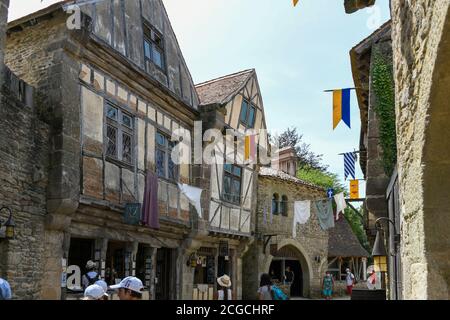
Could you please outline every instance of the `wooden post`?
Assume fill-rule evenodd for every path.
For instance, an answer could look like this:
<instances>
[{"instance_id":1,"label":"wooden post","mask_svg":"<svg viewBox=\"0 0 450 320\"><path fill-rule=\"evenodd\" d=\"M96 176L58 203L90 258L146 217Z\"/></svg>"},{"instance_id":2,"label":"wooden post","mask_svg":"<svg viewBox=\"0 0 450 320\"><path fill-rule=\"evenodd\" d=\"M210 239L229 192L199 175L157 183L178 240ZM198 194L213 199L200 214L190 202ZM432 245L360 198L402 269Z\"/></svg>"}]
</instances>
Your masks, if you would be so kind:
<instances>
[{"instance_id":1,"label":"wooden post","mask_svg":"<svg viewBox=\"0 0 450 320\"><path fill-rule=\"evenodd\" d=\"M367 280L367 276L366 272L367 268L367 258L363 257L365 258L362 258L363 272L363 280L365 281Z\"/></svg>"}]
</instances>

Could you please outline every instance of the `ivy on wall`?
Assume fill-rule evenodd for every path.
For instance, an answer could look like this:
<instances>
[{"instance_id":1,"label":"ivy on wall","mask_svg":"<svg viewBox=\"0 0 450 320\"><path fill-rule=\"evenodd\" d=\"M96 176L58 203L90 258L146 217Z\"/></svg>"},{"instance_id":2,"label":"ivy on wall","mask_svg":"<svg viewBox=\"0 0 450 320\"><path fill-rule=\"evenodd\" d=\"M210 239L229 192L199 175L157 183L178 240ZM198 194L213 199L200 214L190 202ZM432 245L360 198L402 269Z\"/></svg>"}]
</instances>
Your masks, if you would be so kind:
<instances>
[{"instance_id":1,"label":"ivy on wall","mask_svg":"<svg viewBox=\"0 0 450 320\"><path fill-rule=\"evenodd\" d=\"M387 176L391 176L395 167L397 160L395 104L395 91L393 73L392 58L383 54L378 46L373 47L371 70L372 84L374 95L374 109L379 122L380 143L383 151L382 161L384 170Z\"/></svg>"}]
</instances>

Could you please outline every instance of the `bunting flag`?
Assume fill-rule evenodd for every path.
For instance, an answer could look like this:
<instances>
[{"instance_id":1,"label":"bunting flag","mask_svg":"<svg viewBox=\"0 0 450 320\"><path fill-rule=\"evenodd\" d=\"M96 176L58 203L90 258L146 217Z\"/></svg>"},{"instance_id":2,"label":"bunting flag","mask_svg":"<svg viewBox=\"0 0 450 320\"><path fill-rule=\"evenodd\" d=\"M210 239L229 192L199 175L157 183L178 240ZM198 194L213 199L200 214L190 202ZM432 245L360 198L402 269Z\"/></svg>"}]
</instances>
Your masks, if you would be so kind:
<instances>
[{"instance_id":1,"label":"bunting flag","mask_svg":"<svg viewBox=\"0 0 450 320\"><path fill-rule=\"evenodd\" d=\"M299 0L293 0L293 3L294 7L298 4Z\"/></svg>"},{"instance_id":2,"label":"bunting flag","mask_svg":"<svg viewBox=\"0 0 450 320\"><path fill-rule=\"evenodd\" d=\"M345 200L344 193L342 193L335 195L334 198L336 205L336 221L338 221L340 216L340 213L344 213L344 211L347 207L346 201Z\"/></svg>"},{"instance_id":3,"label":"bunting flag","mask_svg":"<svg viewBox=\"0 0 450 320\"><path fill-rule=\"evenodd\" d=\"M245 137L245 160L250 160L254 161L256 158L256 135L249 135Z\"/></svg>"},{"instance_id":4,"label":"bunting flag","mask_svg":"<svg viewBox=\"0 0 450 320\"><path fill-rule=\"evenodd\" d=\"M350 153L345 153L344 156L344 176L346 181L349 176L350 176L354 179L356 178L355 175L355 165L357 158L356 153L352 152Z\"/></svg>"},{"instance_id":5,"label":"bunting flag","mask_svg":"<svg viewBox=\"0 0 450 320\"><path fill-rule=\"evenodd\" d=\"M350 91L353 89L343 89L339 90L334 90L333 93L333 131L337 127L342 119L346 125L351 129L350 116Z\"/></svg>"},{"instance_id":6,"label":"bunting flag","mask_svg":"<svg viewBox=\"0 0 450 320\"><path fill-rule=\"evenodd\" d=\"M357 180L351 180L350 183L350 198L353 199L359 199L359 181Z\"/></svg>"}]
</instances>

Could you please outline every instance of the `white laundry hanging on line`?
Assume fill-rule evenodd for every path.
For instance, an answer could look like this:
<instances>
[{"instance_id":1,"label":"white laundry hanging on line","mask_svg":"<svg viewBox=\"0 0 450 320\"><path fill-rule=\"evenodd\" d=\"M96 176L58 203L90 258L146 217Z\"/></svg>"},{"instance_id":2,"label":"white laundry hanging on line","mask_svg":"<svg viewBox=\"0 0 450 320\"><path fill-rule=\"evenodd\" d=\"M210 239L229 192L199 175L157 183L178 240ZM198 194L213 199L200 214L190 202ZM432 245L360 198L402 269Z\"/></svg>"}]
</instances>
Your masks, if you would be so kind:
<instances>
[{"instance_id":1,"label":"white laundry hanging on line","mask_svg":"<svg viewBox=\"0 0 450 320\"><path fill-rule=\"evenodd\" d=\"M182 193L186 196L191 204L195 207L200 218L202 218L201 199L201 195L203 191L202 189L185 184L182 184L178 183L179 188Z\"/></svg>"},{"instance_id":2,"label":"white laundry hanging on line","mask_svg":"<svg viewBox=\"0 0 450 320\"><path fill-rule=\"evenodd\" d=\"M347 208L347 204L344 197L344 193L341 193L334 196L334 199L336 203L337 208L336 213L336 221L339 220L339 216L340 212L344 213L345 208Z\"/></svg>"},{"instance_id":3,"label":"white laundry hanging on line","mask_svg":"<svg viewBox=\"0 0 450 320\"><path fill-rule=\"evenodd\" d=\"M293 232L293 238L296 238L296 228L298 223L301 224L306 224L310 217L311 211L311 201L296 201L294 204L294 211Z\"/></svg>"}]
</instances>

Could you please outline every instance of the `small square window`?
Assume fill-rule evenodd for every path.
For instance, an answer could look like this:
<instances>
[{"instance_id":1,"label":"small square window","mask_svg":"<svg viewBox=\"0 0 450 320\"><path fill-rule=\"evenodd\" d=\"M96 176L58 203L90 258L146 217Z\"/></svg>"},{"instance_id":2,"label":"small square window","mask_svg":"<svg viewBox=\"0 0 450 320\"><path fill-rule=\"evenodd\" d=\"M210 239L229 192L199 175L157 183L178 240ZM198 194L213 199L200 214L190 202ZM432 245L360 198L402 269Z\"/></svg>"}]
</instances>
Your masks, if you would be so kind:
<instances>
[{"instance_id":1,"label":"small square window","mask_svg":"<svg viewBox=\"0 0 450 320\"><path fill-rule=\"evenodd\" d=\"M157 143L162 146L166 146L166 140L165 136L159 133L157 133Z\"/></svg>"},{"instance_id":2,"label":"small square window","mask_svg":"<svg viewBox=\"0 0 450 320\"><path fill-rule=\"evenodd\" d=\"M130 116L123 114L122 115L122 123L126 126L130 128L134 127L133 126L132 120Z\"/></svg>"},{"instance_id":3,"label":"small square window","mask_svg":"<svg viewBox=\"0 0 450 320\"><path fill-rule=\"evenodd\" d=\"M110 105L108 105L107 108L107 117L110 119L117 121L118 113L118 109Z\"/></svg>"}]
</instances>

